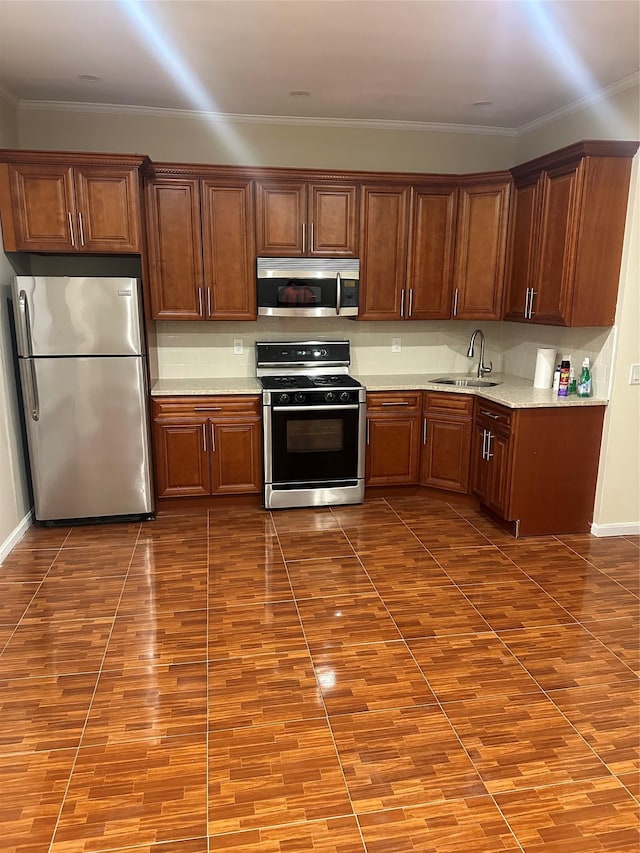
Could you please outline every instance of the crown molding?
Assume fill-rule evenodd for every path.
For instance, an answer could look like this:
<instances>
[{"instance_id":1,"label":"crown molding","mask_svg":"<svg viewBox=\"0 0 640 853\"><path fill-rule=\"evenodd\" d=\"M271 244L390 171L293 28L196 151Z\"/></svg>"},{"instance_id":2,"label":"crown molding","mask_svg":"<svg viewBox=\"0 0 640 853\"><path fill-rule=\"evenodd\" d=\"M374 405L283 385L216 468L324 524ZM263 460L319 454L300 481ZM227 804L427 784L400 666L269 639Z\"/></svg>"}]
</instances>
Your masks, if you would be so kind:
<instances>
[{"instance_id":1,"label":"crown molding","mask_svg":"<svg viewBox=\"0 0 640 853\"><path fill-rule=\"evenodd\" d=\"M531 121L515 129L514 134L519 137L549 124L559 119L571 115L621 92L638 85L640 81L640 71L635 73L609 86L585 96L567 105Z\"/></svg>"},{"instance_id":2,"label":"crown molding","mask_svg":"<svg viewBox=\"0 0 640 853\"><path fill-rule=\"evenodd\" d=\"M138 116L145 117L167 118L225 124L285 125L290 126L365 129L474 134L513 137L517 132L511 128L455 124L367 119L369 120L314 117L277 116L220 113L206 111L160 108L127 105L30 100L19 101L18 110L26 112L46 111Z\"/></svg>"}]
</instances>

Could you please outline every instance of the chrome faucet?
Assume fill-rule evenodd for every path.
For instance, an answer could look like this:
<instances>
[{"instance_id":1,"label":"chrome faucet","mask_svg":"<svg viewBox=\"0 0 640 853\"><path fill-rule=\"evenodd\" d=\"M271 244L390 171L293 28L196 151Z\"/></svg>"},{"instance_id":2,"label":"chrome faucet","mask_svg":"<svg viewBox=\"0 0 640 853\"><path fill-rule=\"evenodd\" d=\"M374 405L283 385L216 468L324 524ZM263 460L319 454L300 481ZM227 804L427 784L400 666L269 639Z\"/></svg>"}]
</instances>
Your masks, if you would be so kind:
<instances>
[{"instance_id":1,"label":"chrome faucet","mask_svg":"<svg viewBox=\"0 0 640 853\"><path fill-rule=\"evenodd\" d=\"M474 348L475 340L478 335L480 336L480 354L477 372L477 376L481 378L492 371L492 364L491 360L488 367L484 363L484 359L485 337L484 332L480 329L476 329L472 334L467 353L468 358L474 358Z\"/></svg>"}]
</instances>

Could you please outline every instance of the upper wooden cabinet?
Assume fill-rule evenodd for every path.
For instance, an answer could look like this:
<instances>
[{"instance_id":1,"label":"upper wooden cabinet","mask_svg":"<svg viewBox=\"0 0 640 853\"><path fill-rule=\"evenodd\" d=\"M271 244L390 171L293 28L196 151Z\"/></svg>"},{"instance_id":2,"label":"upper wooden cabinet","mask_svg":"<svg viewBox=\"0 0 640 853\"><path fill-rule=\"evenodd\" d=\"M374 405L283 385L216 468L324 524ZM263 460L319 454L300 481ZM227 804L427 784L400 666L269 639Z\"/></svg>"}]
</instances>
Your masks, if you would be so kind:
<instances>
[{"instance_id":1,"label":"upper wooden cabinet","mask_svg":"<svg viewBox=\"0 0 640 853\"><path fill-rule=\"evenodd\" d=\"M452 313L453 318L465 320L501 320L507 241L509 202L511 185L510 176L506 173L472 177L461 179L459 186L457 226L456 225Z\"/></svg>"},{"instance_id":2,"label":"upper wooden cabinet","mask_svg":"<svg viewBox=\"0 0 640 853\"><path fill-rule=\"evenodd\" d=\"M363 186L361 198L361 240L360 303L359 319L368 320L389 320L404 318L407 305L406 283L407 243L411 188L403 184Z\"/></svg>"},{"instance_id":3,"label":"upper wooden cabinet","mask_svg":"<svg viewBox=\"0 0 640 853\"><path fill-rule=\"evenodd\" d=\"M515 185L509 253L508 290L504 319L525 322L569 326L608 326L614 323L632 158L638 146L636 142L585 142L573 145L512 169Z\"/></svg>"},{"instance_id":4,"label":"upper wooden cabinet","mask_svg":"<svg viewBox=\"0 0 640 853\"><path fill-rule=\"evenodd\" d=\"M362 193L361 250L361 302L360 319L370 320L495 319L501 318L511 177L509 173L492 173L485 176L451 180L434 176L430 183L421 185L364 185Z\"/></svg>"},{"instance_id":5,"label":"upper wooden cabinet","mask_svg":"<svg viewBox=\"0 0 640 853\"><path fill-rule=\"evenodd\" d=\"M4 246L6 251L118 253L137 253L141 251L140 184L140 171L148 158L134 156L18 151L0 151L0 213L2 217Z\"/></svg>"},{"instance_id":6,"label":"upper wooden cabinet","mask_svg":"<svg viewBox=\"0 0 640 853\"><path fill-rule=\"evenodd\" d=\"M157 174L146 186L148 248L152 314L155 319L190 319L251 320L256 319L253 185L251 179L213 176L196 177Z\"/></svg>"},{"instance_id":7,"label":"upper wooden cabinet","mask_svg":"<svg viewBox=\"0 0 640 853\"><path fill-rule=\"evenodd\" d=\"M258 256L281 256L358 257L358 203L357 186L353 184L295 181L264 178L256 182L256 240Z\"/></svg>"}]
</instances>

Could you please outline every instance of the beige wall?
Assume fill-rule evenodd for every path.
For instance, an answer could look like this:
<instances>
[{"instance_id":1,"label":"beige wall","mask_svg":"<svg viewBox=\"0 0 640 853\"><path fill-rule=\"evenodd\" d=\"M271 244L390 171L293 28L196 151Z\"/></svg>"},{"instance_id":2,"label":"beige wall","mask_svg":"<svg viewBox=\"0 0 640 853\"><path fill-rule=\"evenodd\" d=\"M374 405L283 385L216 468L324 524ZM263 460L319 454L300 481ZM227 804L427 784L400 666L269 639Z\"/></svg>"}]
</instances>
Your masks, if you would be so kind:
<instances>
[{"instance_id":1,"label":"beige wall","mask_svg":"<svg viewBox=\"0 0 640 853\"><path fill-rule=\"evenodd\" d=\"M9 322L9 285L13 271L4 253L0 251L0 560L28 514L30 504L25 467L21 428L18 410L16 380ZM5 147L15 147L17 143L17 129L16 110L0 98L0 146Z\"/></svg>"},{"instance_id":2,"label":"beige wall","mask_svg":"<svg viewBox=\"0 0 640 853\"><path fill-rule=\"evenodd\" d=\"M640 228L639 198L640 166L638 153L634 162L616 316L616 346L613 353L611 396L605 422L594 517L594 533L624 532L626 524L637 531L640 526L640 386L630 386L628 382L631 363L640 363L640 255L638 232ZM559 119L520 137L518 141L518 160L522 161L582 139L608 138L640 140L640 91L637 86L620 93L607 101L601 101L582 111Z\"/></svg>"},{"instance_id":3,"label":"beige wall","mask_svg":"<svg viewBox=\"0 0 640 853\"><path fill-rule=\"evenodd\" d=\"M275 125L248 123L217 124L203 119L157 115L152 110L142 114L30 109L19 111L19 147L148 154L154 160L228 164L395 171L471 172L504 169L515 162L516 138L512 135L498 135L343 127Z\"/></svg>"}]
</instances>

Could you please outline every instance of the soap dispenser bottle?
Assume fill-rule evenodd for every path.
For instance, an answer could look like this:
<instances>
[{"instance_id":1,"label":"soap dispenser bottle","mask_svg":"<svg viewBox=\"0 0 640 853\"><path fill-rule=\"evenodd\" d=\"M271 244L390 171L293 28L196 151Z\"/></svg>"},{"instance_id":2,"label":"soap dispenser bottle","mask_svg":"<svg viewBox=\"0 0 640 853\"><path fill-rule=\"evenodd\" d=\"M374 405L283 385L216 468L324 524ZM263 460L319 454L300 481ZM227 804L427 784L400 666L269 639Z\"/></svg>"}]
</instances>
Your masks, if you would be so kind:
<instances>
[{"instance_id":1,"label":"soap dispenser bottle","mask_svg":"<svg viewBox=\"0 0 640 853\"><path fill-rule=\"evenodd\" d=\"M582 370L577 386L577 396L585 398L592 396L592 382L589 358L585 357L583 361Z\"/></svg>"}]
</instances>

